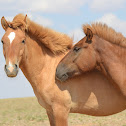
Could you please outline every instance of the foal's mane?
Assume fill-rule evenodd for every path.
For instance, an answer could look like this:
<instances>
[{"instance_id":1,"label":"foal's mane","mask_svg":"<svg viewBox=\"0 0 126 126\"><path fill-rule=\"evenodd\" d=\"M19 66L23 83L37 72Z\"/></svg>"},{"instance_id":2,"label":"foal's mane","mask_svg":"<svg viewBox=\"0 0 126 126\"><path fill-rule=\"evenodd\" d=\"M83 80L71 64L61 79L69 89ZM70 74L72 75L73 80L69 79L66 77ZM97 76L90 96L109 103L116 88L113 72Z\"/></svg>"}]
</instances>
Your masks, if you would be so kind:
<instances>
[{"instance_id":1,"label":"foal's mane","mask_svg":"<svg viewBox=\"0 0 126 126\"><path fill-rule=\"evenodd\" d=\"M87 31L87 28L91 29L94 35L98 35L97 36L102 38L112 43L119 45L123 47L126 47L126 39L121 33L117 32L113 29L109 27L105 24L99 23L92 23L90 26L89 24L83 25L83 30L86 35Z\"/></svg>"},{"instance_id":2,"label":"foal's mane","mask_svg":"<svg viewBox=\"0 0 126 126\"><path fill-rule=\"evenodd\" d=\"M25 16L21 14L19 14L15 16L13 20L10 24L11 24L12 28L16 28L18 27L22 30L26 32L27 35L44 44L53 54L57 54L66 52L68 50L72 47L72 43L73 43L72 39L65 34L60 33L52 30L48 28L42 26L38 24L37 24L29 19L30 18L25 18L27 19L25 23L25 20L24 22Z\"/></svg>"}]
</instances>

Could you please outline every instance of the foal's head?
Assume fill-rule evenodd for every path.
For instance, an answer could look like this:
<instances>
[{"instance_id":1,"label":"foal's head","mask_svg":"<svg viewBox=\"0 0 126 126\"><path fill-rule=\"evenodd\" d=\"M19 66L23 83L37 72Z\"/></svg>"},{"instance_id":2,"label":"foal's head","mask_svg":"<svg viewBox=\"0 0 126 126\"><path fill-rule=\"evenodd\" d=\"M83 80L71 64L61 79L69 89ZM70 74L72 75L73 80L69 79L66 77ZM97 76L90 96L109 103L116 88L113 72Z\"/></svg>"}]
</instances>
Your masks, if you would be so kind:
<instances>
[{"instance_id":1,"label":"foal's head","mask_svg":"<svg viewBox=\"0 0 126 126\"><path fill-rule=\"evenodd\" d=\"M2 17L1 22L2 26L5 31L5 33L2 38L1 41L3 45L3 52L6 62L5 67L5 71L8 77L15 77L17 75L19 68L20 62L21 62L25 47L25 38L26 40L25 32L23 31L19 28L18 27L14 29L9 22L6 21L4 17ZM25 16L24 23L26 22L26 18Z\"/></svg>"},{"instance_id":2,"label":"foal's head","mask_svg":"<svg viewBox=\"0 0 126 126\"><path fill-rule=\"evenodd\" d=\"M57 68L56 75L59 80L64 81L68 79L70 77L81 74L81 73L92 70L95 67L96 63L96 54L93 48L93 34L91 30L89 29L87 29L87 31L86 36L82 39L76 44L75 45L71 50L62 60L59 64Z\"/></svg>"}]
</instances>

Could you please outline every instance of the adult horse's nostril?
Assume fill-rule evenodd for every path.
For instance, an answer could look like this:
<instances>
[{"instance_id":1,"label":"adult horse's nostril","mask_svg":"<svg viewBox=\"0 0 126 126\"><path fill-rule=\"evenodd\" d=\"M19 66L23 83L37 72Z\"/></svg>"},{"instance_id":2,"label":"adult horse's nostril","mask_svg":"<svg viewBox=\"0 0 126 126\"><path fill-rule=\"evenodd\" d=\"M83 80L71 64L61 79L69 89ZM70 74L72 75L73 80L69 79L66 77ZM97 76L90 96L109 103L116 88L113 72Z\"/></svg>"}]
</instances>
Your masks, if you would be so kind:
<instances>
[{"instance_id":1,"label":"adult horse's nostril","mask_svg":"<svg viewBox=\"0 0 126 126\"><path fill-rule=\"evenodd\" d=\"M56 75L58 73L58 69L56 69Z\"/></svg>"},{"instance_id":2,"label":"adult horse's nostril","mask_svg":"<svg viewBox=\"0 0 126 126\"><path fill-rule=\"evenodd\" d=\"M64 81L66 81L69 77L67 73L65 75L64 73L60 79L59 77L59 80Z\"/></svg>"},{"instance_id":3,"label":"adult horse's nostril","mask_svg":"<svg viewBox=\"0 0 126 126\"><path fill-rule=\"evenodd\" d=\"M65 78L63 77L68 77L68 75L67 74L63 74L62 77Z\"/></svg>"}]
</instances>

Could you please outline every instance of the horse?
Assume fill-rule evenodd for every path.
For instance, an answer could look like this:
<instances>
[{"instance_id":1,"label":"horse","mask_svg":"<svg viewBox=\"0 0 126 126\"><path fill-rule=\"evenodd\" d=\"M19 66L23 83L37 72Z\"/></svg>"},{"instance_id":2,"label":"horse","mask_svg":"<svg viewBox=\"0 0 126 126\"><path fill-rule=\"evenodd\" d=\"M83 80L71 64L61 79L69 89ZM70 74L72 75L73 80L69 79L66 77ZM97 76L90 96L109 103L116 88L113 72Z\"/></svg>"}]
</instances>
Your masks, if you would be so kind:
<instances>
[{"instance_id":1,"label":"horse","mask_svg":"<svg viewBox=\"0 0 126 126\"><path fill-rule=\"evenodd\" d=\"M124 96L126 97L126 76L125 78L126 72L126 57L125 59L126 51L126 38L120 33L118 33L113 29L109 27L105 24L99 23L94 23L90 25L88 24L83 26L83 30L86 36L79 41L64 58L60 63L57 68L57 78L58 78L62 81L64 81L71 77L82 74L83 73L91 71L95 69L96 69L104 74L109 80L114 82L116 87L120 89Z\"/></svg>"},{"instance_id":2,"label":"horse","mask_svg":"<svg viewBox=\"0 0 126 126\"><path fill-rule=\"evenodd\" d=\"M71 79L65 82L61 82L55 78L56 67L60 61L68 52L72 46L73 42L71 38L66 35L52 30L39 25L29 19L28 17L21 14L17 14L14 18L12 22L8 22L3 16L1 19L2 28L6 31L1 40L3 44L3 52L6 62L5 67L5 71L8 77L16 77L20 68L25 76L27 78L31 85L40 105L45 108L50 122L50 126L68 126L68 121L67 123L69 113L80 113L95 116L105 116L117 113L126 109L126 101L124 97L119 90L114 87L112 83L104 75L99 73L99 71L93 71L88 73Z\"/></svg>"}]
</instances>

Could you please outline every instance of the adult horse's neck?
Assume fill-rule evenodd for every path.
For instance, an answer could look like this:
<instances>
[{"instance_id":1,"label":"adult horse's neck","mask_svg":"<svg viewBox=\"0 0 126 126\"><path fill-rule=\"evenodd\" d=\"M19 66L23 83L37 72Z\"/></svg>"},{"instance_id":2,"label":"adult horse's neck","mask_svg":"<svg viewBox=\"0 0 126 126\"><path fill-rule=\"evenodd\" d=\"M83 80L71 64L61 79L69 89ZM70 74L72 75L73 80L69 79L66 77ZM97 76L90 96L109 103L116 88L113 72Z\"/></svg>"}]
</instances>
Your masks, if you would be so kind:
<instances>
[{"instance_id":1,"label":"adult horse's neck","mask_svg":"<svg viewBox=\"0 0 126 126\"><path fill-rule=\"evenodd\" d=\"M106 72L107 76L115 82L121 90L124 95L126 96L126 76L125 78L126 72L126 59L125 57L126 53L126 49L115 44L113 44L100 38L96 36L95 37L95 41L94 46L97 52L98 56L99 58L100 56L100 63L102 66L102 72Z\"/></svg>"}]
</instances>

